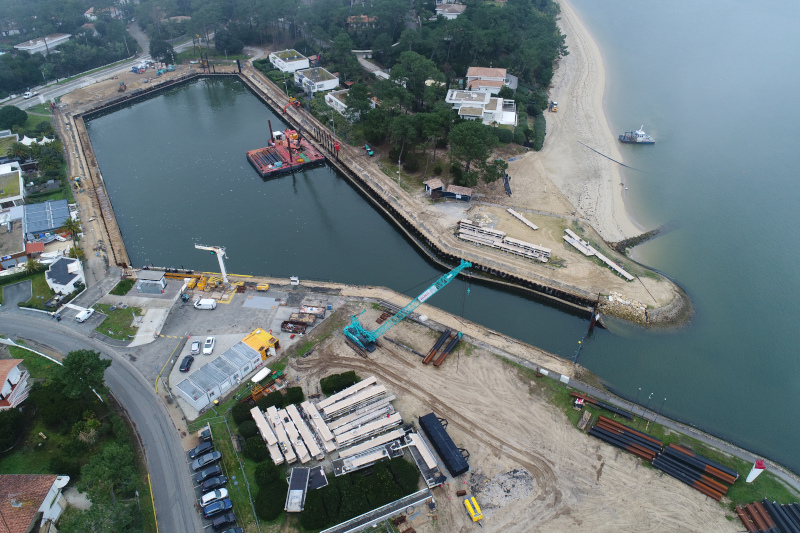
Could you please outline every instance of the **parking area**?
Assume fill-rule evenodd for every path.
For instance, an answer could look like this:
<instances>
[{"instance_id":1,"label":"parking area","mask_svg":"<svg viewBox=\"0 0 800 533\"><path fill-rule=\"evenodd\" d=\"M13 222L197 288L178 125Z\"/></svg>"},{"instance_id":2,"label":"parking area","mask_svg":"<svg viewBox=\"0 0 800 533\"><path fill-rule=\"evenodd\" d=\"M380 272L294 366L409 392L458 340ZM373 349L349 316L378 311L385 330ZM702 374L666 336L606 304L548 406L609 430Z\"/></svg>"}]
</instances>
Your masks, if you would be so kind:
<instances>
[{"instance_id":1,"label":"parking area","mask_svg":"<svg viewBox=\"0 0 800 533\"><path fill-rule=\"evenodd\" d=\"M21 282L10 285L0 288L3 292L3 306L7 312L14 312L19 310L18 303L28 301L32 296L32 284L31 280L26 280Z\"/></svg>"},{"instance_id":2,"label":"parking area","mask_svg":"<svg viewBox=\"0 0 800 533\"><path fill-rule=\"evenodd\" d=\"M237 510L229 497L228 491L233 490L236 478L235 473L229 473L226 468L222 459L221 452L217 451L212 437L209 443L212 447L193 459L192 454L195 448L186 452L187 471L191 478L195 493L196 506L204 523L204 530L215 530L235 527ZM215 490L219 490L221 498L210 503L209 510L213 514L206 519L202 499L203 495ZM208 464L197 469L193 468L193 462L198 459L209 455L214 454ZM203 439L196 437L196 447L204 443ZM198 476L205 472L204 481L198 481ZM213 435L219 438L226 438L221 435Z\"/></svg>"}]
</instances>

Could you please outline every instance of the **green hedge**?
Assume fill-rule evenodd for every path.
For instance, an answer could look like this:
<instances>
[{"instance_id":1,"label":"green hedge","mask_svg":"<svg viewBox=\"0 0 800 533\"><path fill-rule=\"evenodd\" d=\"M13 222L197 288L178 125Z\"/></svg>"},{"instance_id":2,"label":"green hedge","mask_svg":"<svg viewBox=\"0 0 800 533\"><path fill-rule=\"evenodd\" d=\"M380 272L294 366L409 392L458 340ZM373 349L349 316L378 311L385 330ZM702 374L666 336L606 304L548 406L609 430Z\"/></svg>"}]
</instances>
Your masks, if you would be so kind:
<instances>
[{"instance_id":1,"label":"green hedge","mask_svg":"<svg viewBox=\"0 0 800 533\"><path fill-rule=\"evenodd\" d=\"M533 146L534 150L538 151L542 149L544 142L546 131L546 120L544 114L540 115L537 115L534 120L534 139Z\"/></svg>"},{"instance_id":2,"label":"green hedge","mask_svg":"<svg viewBox=\"0 0 800 533\"><path fill-rule=\"evenodd\" d=\"M339 392L361 381L354 371L349 371L341 374L333 374L320 380L320 389L325 396L330 396Z\"/></svg>"},{"instance_id":3,"label":"green hedge","mask_svg":"<svg viewBox=\"0 0 800 533\"><path fill-rule=\"evenodd\" d=\"M307 495L304 509L300 516L301 526L306 529L317 530L339 523L392 502L417 490L419 479L419 473L415 466L401 458L380 462L373 467L370 475L365 475L364 471L356 472L343 476L330 479L327 487L311 492Z\"/></svg>"},{"instance_id":4,"label":"green hedge","mask_svg":"<svg viewBox=\"0 0 800 533\"><path fill-rule=\"evenodd\" d=\"M246 403L238 403L234 405L231 411L232 417L237 426L241 425L244 422L252 419L250 412L250 406Z\"/></svg>"},{"instance_id":5,"label":"green hedge","mask_svg":"<svg viewBox=\"0 0 800 533\"><path fill-rule=\"evenodd\" d=\"M511 130L502 128L498 128L495 132L499 141L504 144L508 144L513 142L514 136L513 132Z\"/></svg>"},{"instance_id":6,"label":"green hedge","mask_svg":"<svg viewBox=\"0 0 800 533\"><path fill-rule=\"evenodd\" d=\"M254 502L256 513L261 520L272 521L282 514L288 488L288 484L285 480L280 479L259 490Z\"/></svg>"},{"instance_id":7,"label":"green hedge","mask_svg":"<svg viewBox=\"0 0 800 533\"><path fill-rule=\"evenodd\" d=\"M247 420L238 425L240 426L238 428L239 433L243 438L248 439L255 436L259 434L258 428L256 424L253 420Z\"/></svg>"}]
</instances>

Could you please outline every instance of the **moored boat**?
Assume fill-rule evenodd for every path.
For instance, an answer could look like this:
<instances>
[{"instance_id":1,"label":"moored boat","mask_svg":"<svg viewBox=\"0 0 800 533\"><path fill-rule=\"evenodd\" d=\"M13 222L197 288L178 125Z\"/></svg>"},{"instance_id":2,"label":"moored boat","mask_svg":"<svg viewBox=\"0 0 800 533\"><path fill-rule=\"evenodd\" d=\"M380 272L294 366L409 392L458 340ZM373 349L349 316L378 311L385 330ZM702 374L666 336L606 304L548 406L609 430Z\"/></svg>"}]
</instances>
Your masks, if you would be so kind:
<instances>
[{"instance_id":1,"label":"moored boat","mask_svg":"<svg viewBox=\"0 0 800 533\"><path fill-rule=\"evenodd\" d=\"M643 124L638 131L630 132L626 132L619 136L619 140L623 143L638 144L653 144L655 143L654 139L650 136L645 134L643 130Z\"/></svg>"}]
</instances>

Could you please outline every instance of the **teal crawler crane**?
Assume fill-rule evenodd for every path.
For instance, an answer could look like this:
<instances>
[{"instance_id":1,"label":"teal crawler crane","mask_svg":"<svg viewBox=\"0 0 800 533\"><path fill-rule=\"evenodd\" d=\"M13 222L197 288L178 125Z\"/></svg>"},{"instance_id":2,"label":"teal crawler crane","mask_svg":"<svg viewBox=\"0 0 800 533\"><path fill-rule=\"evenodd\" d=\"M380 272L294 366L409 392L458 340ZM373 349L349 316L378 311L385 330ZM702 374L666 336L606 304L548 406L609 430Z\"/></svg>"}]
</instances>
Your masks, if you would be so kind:
<instances>
[{"instance_id":1,"label":"teal crawler crane","mask_svg":"<svg viewBox=\"0 0 800 533\"><path fill-rule=\"evenodd\" d=\"M378 328L374 330L366 330L361 324L357 315L352 316L350 324L344 327L345 337L359 347L370 351L374 351L373 343L395 325L404 319L429 298L452 281L463 270L473 265L469 261L462 260L459 266L440 277L437 281L411 302L386 321Z\"/></svg>"}]
</instances>

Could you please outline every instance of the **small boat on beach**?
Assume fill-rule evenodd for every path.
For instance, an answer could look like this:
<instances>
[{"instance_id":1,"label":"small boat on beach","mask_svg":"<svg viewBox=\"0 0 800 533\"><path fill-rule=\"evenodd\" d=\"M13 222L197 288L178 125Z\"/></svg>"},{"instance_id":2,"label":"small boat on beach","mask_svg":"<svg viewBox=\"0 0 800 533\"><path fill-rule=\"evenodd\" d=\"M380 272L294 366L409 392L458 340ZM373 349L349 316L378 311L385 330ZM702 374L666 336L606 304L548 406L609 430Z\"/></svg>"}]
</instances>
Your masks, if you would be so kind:
<instances>
[{"instance_id":1,"label":"small boat on beach","mask_svg":"<svg viewBox=\"0 0 800 533\"><path fill-rule=\"evenodd\" d=\"M643 130L643 124L638 131L630 132L626 132L619 136L619 140L623 143L636 144L655 144L654 139L650 136L645 134Z\"/></svg>"}]
</instances>

